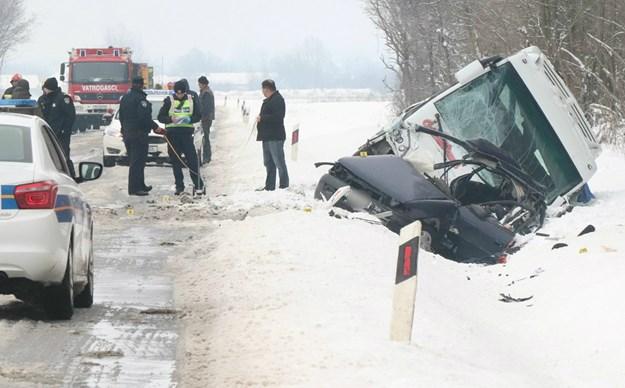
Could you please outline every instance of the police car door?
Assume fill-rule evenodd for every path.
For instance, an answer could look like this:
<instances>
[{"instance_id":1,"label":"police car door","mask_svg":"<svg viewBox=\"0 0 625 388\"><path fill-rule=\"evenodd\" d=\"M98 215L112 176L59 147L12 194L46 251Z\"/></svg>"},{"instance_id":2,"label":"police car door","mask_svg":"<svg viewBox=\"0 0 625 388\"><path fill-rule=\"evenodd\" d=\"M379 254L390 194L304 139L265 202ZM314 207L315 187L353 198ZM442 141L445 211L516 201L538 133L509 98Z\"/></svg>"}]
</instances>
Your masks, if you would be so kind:
<instances>
[{"instance_id":1,"label":"police car door","mask_svg":"<svg viewBox=\"0 0 625 388\"><path fill-rule=\"evenodd\" d=\"M90 228L87 222L86 205L84 201L83 195L73 177L71 177L65 156L52 131L47 125L42 125L40 128L51 164L47 166L45 174L50 176L58 185L58 190L55 208L56 217L59 225L67 235L69 241L70 233L73 227L74 247L73 258L74 274L85 274L88 255L90 248Z\"/></svg>"}]
</instances>

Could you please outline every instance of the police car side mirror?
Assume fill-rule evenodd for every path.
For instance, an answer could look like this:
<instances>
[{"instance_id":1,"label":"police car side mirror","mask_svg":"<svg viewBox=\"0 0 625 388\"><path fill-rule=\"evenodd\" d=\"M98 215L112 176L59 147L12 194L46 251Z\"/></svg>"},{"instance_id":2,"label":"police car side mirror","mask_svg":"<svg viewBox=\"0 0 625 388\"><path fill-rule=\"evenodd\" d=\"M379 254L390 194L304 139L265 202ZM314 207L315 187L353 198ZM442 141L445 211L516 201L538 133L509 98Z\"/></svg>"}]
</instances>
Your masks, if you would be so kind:
<instances>
[{"instance_id":1,"label":"police car side mirror","mask_svg":"<svg viewBox=\"0 0 625 388\"><path fill-rule=\"evenodd\" d=\"M103 169L103 165L99 163L93 162L81 162L79 165L79 175L76 180L78 184L79 183L96 180L102 175Z\"/></svg>"}]
</instances>

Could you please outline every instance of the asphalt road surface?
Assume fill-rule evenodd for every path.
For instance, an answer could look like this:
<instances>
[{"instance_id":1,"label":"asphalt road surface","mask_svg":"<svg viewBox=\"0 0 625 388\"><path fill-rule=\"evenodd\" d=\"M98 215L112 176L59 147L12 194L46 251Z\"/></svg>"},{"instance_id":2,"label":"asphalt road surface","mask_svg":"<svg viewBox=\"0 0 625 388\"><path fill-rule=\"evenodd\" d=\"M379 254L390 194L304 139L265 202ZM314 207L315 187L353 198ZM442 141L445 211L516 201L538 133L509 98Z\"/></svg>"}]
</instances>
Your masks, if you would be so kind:
<instances>
[{"instance_id":1,"label":"asphalt road surface","mask_svg":"<svg viewBox=\"0 0 625 388\"><path fill-rule=\"evenodd\" d=\"M82 185L95 212L95 305L89 309L77 309L72 321L58 322L48 321L40 310L9 297L0 296L0 387L53 386L85 386L162 387L175 386L177 382L176 363L180 326L173 298L174 271L170 261L176 257L176 250L194 237L189 232L189 223L196 223L203 216L195 213L192 206L181 207L179 199L172 196L173 175L169 166L153 166L146 169L147 183L154 186L153 194L148 198L129 198L126 194L127 167L118 167L106 169L102 179ZM83 160L101 161L102 131L92 131L73 136L72 158L76 162Z\"/></svg>"}]
</instances>

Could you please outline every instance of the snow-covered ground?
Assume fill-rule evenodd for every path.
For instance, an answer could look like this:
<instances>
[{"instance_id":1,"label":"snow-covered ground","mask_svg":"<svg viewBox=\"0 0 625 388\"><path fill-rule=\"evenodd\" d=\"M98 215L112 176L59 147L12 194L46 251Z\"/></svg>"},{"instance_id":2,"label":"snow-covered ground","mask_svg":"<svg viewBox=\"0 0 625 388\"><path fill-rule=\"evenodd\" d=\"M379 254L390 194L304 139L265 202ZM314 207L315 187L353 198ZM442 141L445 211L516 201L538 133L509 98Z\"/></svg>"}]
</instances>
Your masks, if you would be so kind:
<instances>
[{"instance_id":1,"label":"snow-covered ground","mask_svg":"<svg viewBox=\"0 0 625 388\"><path fill-rule=\"evenodd\" d=\"M574 387L610 387L625 386L625 303L621 302L625 286L625 223L622 210L625 193L624 157L616 151L606 150L599 160L599 172L591 183L598 200L559 219L549 220L542 231L550 237L534 237L522 251L510 258L508 264L494 266L462 265L421 251L418 292L412 344L399 344L388 341L395 266L397 236L380 226L357 220L341 220L329 217L324 205L312 199L312 191L321 172L314 169L312 163L350 154L389 117L387 103L374 102L311 103L287 100L287 125L301 124L300 161L288 163L293 180L291 190L271 193L254 191L264 180L260 146L251 139L248 143L249 131L230 96L226 115L218 118L214 140L215 156L207 171L213 181L208 212L217 218L214 231L189 246L187 252L178 258L177 301L185 328L180 376L183 386L222 386L245 385L297 386ZM577 233L591 222L598 231L579 238ZM502 294L530 300L514 303L502 303ZM552 251L555 242L568 242L568 248ZM252 119L257 112L258 100L252 101Z\"/></svg>"}]
</instances>

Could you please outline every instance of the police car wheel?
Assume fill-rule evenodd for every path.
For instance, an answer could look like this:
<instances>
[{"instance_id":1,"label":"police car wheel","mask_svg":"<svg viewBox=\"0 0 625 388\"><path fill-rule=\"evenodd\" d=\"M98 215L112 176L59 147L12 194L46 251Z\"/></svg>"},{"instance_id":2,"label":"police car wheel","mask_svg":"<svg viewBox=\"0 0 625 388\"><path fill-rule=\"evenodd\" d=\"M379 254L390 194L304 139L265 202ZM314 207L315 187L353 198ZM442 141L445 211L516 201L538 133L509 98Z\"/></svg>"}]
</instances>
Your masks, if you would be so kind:
<instances>
[{"instance_id":1,"label":"police car wheel","mask_svg":"<svg viewBox=\"0 0 625 388\"><path fill-rule=\"evenodd\" d=\"M74 307L79 308L88 308L93 305L94 285L93 260L93 250L91 250L89 258L87 273L87 283L84 287L82 291L75 297L74 302Z\"/></svg>"},{"instance_id":2,"label":"police car wheel","mask_svg":"<svg viewBox=\"0 0 625 388\"><path fill-rule=\"evenodd\" d=\"M60 285L50 286L44 289L43 302L44 309L49 318L56 320L69 320L73 315L74 310L73 273L73 253L70 247L64 278Z\"/></svg>"}]
</instances>

